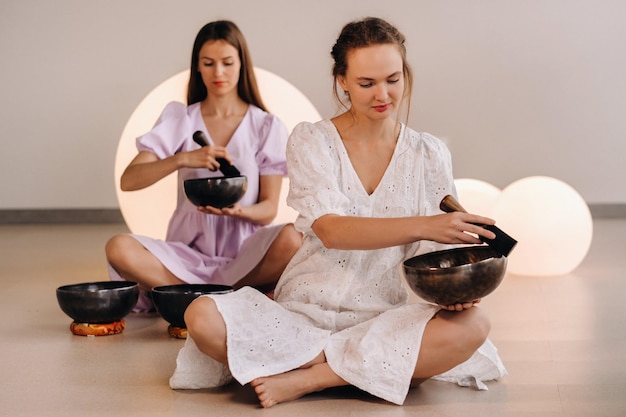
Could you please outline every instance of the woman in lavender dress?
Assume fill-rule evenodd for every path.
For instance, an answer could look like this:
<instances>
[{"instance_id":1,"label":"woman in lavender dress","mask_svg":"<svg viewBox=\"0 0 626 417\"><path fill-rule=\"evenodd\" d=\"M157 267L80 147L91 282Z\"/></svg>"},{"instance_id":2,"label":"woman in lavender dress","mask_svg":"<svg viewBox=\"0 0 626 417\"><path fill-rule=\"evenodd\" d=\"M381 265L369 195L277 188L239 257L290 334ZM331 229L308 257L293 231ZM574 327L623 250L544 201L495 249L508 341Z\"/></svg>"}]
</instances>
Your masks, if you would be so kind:
<instances>
[{"instance_id":1,"label":"woman in lavender dress","mask_svg":"<svg viewBox=\"0 0 626 417\"><path fill-rule=\"evenodd\" d=\"M278 118L266 112L257 87L251 60L244 37L233 22L217 21L205 25L198 34L193 47L187 104L173 102L167 105L152 130L137 139L138 152L121 177L121 190L130 191L148 187L173 172L178 171L177 207L170 221L165 241L131 234L116 235L106 243L106 252L111 279L136 281L143 290L136 311L148 310L152 307L147 292L154 286L185 283L210 283L230 285L236 287L251 286L264 291L271 291L288 262L301 244L301 234L291 225L271 225L277 213L280 189L286 172L285 150L287 139L287 130ZM222 157L234 164L248 180L247 192L239 203L222 209L211 207L194 207L184 195L183 182L189 178L221 176L216 158ZM193 141L192 134L201 130L209 140L209 146L201 147Z\"/></svg>"}]
</instances>

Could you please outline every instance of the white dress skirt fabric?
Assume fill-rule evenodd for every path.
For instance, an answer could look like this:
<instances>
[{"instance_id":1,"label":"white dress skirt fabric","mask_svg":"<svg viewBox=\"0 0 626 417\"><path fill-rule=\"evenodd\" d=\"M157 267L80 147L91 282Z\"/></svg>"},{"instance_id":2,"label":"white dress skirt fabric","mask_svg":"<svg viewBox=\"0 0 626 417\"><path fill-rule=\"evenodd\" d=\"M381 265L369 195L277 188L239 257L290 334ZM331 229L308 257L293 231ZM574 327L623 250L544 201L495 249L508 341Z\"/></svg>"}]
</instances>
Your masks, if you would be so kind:
<instances>
[{"instance_id":1,"label":"white dress skirt fabric","mask_svg":"<svg viewBox=\"0 0 626 417\"><path fill-rule=\"evenodd\" d=\"M310 361L323 351L332 370L349 383L373 395L397 404L402 404L407 395L425 327L440 307L424 303L409 304L400 267L404 260L416 254L445 248L430 241L376 250L337 250L325 248L310 228L315 219L329 213L367 217L393 217L440 214L439 203L446 194L455 194L450 154L442 142L428 134L421 134L403 126L392 158L380 184L372 194L367 194L353 169L342 142L332 122L326 120L315 124L301 123L294 129L287 147L290 189L287 203L300 213L294 225L304 234L303 245L287 267L276 288L274 301L252 288L243 288L233 293L211 296L225 321L227 330L228 370L239 384L245 384L258 377L279 374L297 368ZM502 377L507 373L494 347L488 340L469 360L436 378L465 385L474 384L485 389L484 381ZM179 353L177 369L172 377L179 389L199 384L191 380L181 384L183 364L203 355L190 339Z\"/></svg>"}]
</instances>

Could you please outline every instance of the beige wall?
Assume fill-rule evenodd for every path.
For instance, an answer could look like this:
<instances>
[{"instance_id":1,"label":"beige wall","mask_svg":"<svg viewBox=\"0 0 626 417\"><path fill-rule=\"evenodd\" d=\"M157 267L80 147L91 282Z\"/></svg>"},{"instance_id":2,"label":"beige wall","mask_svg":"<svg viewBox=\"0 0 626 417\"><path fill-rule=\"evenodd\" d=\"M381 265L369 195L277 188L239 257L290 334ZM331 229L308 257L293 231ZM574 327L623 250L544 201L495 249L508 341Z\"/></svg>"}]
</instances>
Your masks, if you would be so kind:
<instances>
[{"instance_id":1,"label":"beige wall","mask_svg":"<svg viewBox=\"0 0 626 417\"><path fill-rule=\"evenodd\" d=\"M407 35L410 60L417 75L410 124L418 130L428 131L447 141L453 153L456 176L478 178L502 187L517 179L532 175L552 175L574 186L590 204L626 204L626 170L622 161L626 152L626 76L626 24L626 3L618 0L441 1L429 0L382 1L358 0L318 0L307 3L291 0L246 1L146 0L0 0L0 140L0 209L67 208L117 208L113 170L117 142L130 115L145 95L158 84L188 66L193 37L204 23L221 17L236 21L248 39L256 66L277 73L305 93L324 117L333 115L329 50L343 23L369 14L387 18Z\"/></svg>"}]
</instances>

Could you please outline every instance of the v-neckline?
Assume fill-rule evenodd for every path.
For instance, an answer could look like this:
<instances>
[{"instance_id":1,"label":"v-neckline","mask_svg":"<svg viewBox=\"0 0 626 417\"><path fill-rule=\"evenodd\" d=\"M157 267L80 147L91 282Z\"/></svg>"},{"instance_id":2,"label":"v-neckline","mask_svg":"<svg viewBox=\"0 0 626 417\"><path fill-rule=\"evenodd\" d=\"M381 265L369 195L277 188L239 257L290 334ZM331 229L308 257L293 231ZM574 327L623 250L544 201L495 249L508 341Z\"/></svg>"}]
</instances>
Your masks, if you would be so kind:
<instances>
[{"instance_id":1,"label":"v-neckline","mask_svg":"<svg viewBox=\"0 0 626 417\"><path fill-rule=\"evenodd\" d=\"M248 105L247 109L243 117L224 146L224 148L228 149L230 144L231 144L232 140L237 134L248 117L251 110L251 105ZM198 106L198 110L200 114L200 118L210 144L214 146L217 146L207 127L206 123L202 114L201 106Z\"/></svg>"},{"instance_id":2,"label":"v-neckline","mask_svg":"<svg viewBox=\"0 0 626 417\"><path fill-rule=\"evenodd\" d=\"M386 168L378 183L372 192L368 193L366 188L360 178L348 154L347 150L337 127L332 120L327 120L334 132L335 141L342 150L342 152L350 167L350 170L356 181L360 186L361 191L369 198L374 196L384 183L389 173L390 168L395 161L404 133L405 125L400 122L400 129L392 155Z\"/></svg>"}]
</instances>

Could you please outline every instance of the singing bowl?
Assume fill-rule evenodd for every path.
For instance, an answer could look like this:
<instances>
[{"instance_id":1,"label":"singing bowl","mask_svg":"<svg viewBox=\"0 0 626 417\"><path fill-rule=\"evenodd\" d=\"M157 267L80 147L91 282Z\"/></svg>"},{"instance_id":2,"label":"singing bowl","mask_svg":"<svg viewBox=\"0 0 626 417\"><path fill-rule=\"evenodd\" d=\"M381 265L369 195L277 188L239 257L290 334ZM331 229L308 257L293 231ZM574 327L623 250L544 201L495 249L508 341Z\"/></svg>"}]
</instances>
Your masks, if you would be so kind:
<instances>
[{"instance_id":1,"label":"singing bowl","mask_svg":"<svg viewBox=\"0 0 626 417\"><path fill-rule=\"evenodd\" d=\"M56 293L58 303L62 311L78 323L100 324L111 323L120 320L131 312L138 300L139 290L137 283L125 281L104 281L100 282L89 282L62 286L57 288Z\"/></svg>"},{"instance_id":2,"label":"singing bowl","mask_svg":"<svg viewBox=\"0 0 626 417\"><path fill-rule=\"evenodd\" d=\"M158 313L168 322L173 326L181 328L187 328L184 319L184 313L190 303L195 299L204 294L225 294L233 291L233 287L225 285L207 284L179 284L175 285L158 286L153 288L151 292L153 302Z\"/></svg>"},{"instance_id":3,"label":"singing bowl","mask_svg":"<svg viewBox=\"0 0 626 417\"><path fill-rule=\"evenodd\" d=\"M226 176L218 177L200 178L188 179L184 181L184 190L187 197L195 206L211 206L217 208L221 208L230 206L241 200L247 189L247 176L243 176L225 177Z\"/></svg>"},{"instance_id":4,"label":"singing bowl","mask_svg":"<svg viewBox=\"0 0 626 417\"><path fill-rule=\"evenodd\" d=\"M407 284L416 295L425 300L440 305L450 305L467 302L482 298L494 291L501 283L506 272L507 258L486 245L470 246L433 252L413 257L403 262L403 271Z\"/></svg>"}]
</instances>

